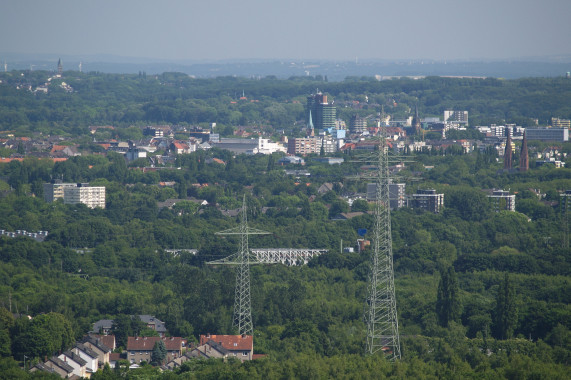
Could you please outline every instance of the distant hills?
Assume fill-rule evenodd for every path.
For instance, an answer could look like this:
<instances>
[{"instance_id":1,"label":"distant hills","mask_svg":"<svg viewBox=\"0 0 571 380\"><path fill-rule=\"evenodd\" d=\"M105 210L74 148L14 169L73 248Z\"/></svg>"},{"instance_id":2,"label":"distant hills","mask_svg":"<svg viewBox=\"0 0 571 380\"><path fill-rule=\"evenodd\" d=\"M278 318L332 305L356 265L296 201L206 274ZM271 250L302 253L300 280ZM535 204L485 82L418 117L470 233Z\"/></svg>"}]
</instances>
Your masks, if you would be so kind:
<instances>
[{"instance_id":1,"label":"distant hills","mask_svg":"<svg viewBox=\"0 0 571 380\"><path fill-rule=\"evenodd\" d=\"M528 57L510 61L496 61L486 60L460 61L406 60L396 61L374 60L352 62L348 61L290 60L245 60L223 61L170 61L158 59L122 57L110 55L74 56L39 55L0 53L0 69L3 70L5 61L9 70L31 69L36 70L56 70L58 59L62 59L65 70L79 70L80 61L84 72L128 73L133 74L144 72L150 75L166 72L181 72L192 76L204 78L222 76L260 77L273 76L280 78L288 78L294 76L326 76L329 81L340 81L348 77L375 76L383 78L398 76L462 76L493 77L511 79L526 77L550 77L563 76L571 70L571 56L545 57Z\"/></svg>"}]
</instances>

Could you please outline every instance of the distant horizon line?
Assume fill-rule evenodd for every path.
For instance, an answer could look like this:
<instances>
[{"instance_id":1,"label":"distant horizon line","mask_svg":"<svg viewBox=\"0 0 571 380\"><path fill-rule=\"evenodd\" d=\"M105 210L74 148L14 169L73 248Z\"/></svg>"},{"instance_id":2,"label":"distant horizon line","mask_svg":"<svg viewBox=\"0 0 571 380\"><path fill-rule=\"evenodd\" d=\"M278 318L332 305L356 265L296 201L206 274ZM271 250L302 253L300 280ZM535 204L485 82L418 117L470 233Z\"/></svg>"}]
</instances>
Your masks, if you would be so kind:
<instances>
[{"instance_id":1,"label":"distant horizon line","mask_svg":"<svg viewBox=\"0 0 571 380\"><path fill-rule=\"evenodd\" d=\"M260 63L273 63L277 62L286 63L324 62L331 63L353 63L357 65L363 63L424 63L428 64L435 63L441 64L452 63L507 63L512 62L557 63L562 64L571 62L571 54L546 55L538 56L524 56L509 58L487 58L483 57L463 58L364 58L357 57L341 59L329 58L281 58L277 57L271 58L206 58L202 59L180 58L172 59L162 58L126 56L106 53L84 54L28 53L0 52L0 63L9 60L32 60L53 61L68 59L78 61L87 60L84 62L99 62L103 63L109 60L113 63L149 63L194 64L239 63L247 63L251 62Z\"/></svg>"}]
</instances>

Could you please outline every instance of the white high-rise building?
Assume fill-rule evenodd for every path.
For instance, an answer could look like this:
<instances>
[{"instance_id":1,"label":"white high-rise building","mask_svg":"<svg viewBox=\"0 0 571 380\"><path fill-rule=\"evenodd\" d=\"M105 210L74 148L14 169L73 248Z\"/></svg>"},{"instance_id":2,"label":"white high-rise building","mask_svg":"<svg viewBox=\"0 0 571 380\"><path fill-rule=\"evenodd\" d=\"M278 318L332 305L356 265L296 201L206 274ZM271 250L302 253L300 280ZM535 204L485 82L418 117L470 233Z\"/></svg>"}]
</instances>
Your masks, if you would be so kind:
<instances>
[{"instance_id":1,"label":"white high-rise building","mask_svg":"<svg viewBox=\"0 0 571 380\"><path fill-rule=\"evenodd\" d=\"M99 207L101 208L105 208L105 187L76 186L78 187L68 187L64 188L64 204L75 204L80 203L84 204L88 207L93 208Z\"/></svg>"},{"instance_id":2,"label":"white high-rise building","mask_svg":"<svg viewBox=\"0 0 571 380\"><path fill-rule=\"evenodd\" d=\"M446 110L444 112L444 123L457 124L467 125L468 123L468 111Z\"/></svg>"}]
</instances>

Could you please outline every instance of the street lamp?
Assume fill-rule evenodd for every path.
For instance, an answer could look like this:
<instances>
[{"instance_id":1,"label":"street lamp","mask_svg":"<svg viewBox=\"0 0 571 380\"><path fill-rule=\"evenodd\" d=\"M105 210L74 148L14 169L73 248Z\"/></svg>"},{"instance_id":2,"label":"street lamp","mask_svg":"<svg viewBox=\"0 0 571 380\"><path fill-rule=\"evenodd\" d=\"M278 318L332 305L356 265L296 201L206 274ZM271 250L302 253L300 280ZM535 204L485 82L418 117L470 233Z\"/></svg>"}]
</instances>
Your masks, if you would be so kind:
<instances>
[{"instance_id":1,"label":"street lamp","mask_svg":"<svg viewBox=\"0 0 571 380\"><path fill-rule=\"evenodd\" d=\"M23 355L24 357L24 370L26 370L26 358L30 358L25 355Z\"/></svg>"}]
</instances>

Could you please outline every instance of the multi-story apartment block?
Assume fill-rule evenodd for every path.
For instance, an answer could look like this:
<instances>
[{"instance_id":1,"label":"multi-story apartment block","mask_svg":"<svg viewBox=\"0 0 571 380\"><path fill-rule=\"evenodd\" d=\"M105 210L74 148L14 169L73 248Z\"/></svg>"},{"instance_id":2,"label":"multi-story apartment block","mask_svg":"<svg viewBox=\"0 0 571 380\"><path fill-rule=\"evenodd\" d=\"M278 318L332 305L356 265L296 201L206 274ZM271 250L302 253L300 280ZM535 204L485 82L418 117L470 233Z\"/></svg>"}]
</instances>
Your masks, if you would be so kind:
<instances>
[{"instance_id":1,"label":"multi-story apartment block","mask_svg":"<svg viewBox=\"0 0 571 380\"><path fill-rule=\"evenodd\" d=\"M406 206L406 197L405 193L406 185L405 183L389 183L389 198L390 206L391 210L397 209ZM367 183L367 193L366 198L368 201L372 201L376 199L376 191L377 187L376 183Z\"/></svg>"},{"instance_id":2,"label":"multi-story apartment block","mask_svg":"<svg viewBox=\"0 0 571 380\"><path fill-rule=\"evenodd\" d=\"M555 128L567 128L567 129L571 128L571 120L569 119L561 119L553 117L551 119L551 126Z\"/></svg>"},{"instance_id":3,"label":"multi-story apartment block","mask_svg":"<svg viewBox=\"0 0 571 380\"><path fill-rule=\"evenodd\" d=\"M437 194L435 189L419 189L417 193L412 195L412 203L413 207L423 209L435 213L440 213L444 206L444 194Z\"/></svg>"},{"instance_id":4,"label":"multi-story apartment block","mask_svg":"<svg viewBox=\"0 0 571 380\"><path fill-rule=\"evenodd\" d=\"M322 146L325 154L334 153L337 151L337 147L336 140L329 136L311 136L304 138L292 138L288 140L288 146L287 153L289 154L296 155L319 154L321 151Z\"/></svg>"},{"instance_id":5,"label":"multi-story apartment block","mask_svg":"<svg viewBox=\"0 0 571 380\"><path fill-rule=\"evenodd\" d=\"M458 124L467 125L468 123L468 111L446 110L444 112L444 123Z\"/></svg>"},{"instance_id":6,"label":"multi-story apartment block","mask_svg":"<svg viewBox=\"0 0 571 380\"><path fill-rule=\"evenodd\" d=\"M526 128L525 132L528 140L556 141L561 142L565 142L569 141L569 129L565 128Z\"/></svg>"},{"instance_id":7,"label":"multi-story apartment block","mask_svg":"<svg viewBox=\"0 0 571 380\"><path fill-rule=\"evenodd\" d=\"M502 210L515 211L515 195L509 195L509 191L499 190L493 190L492 195L487 195L493 206L494 211L498 212Z\"/></svg>"},{"instance_id":8,"label":"multi-story apartment block","mask_svg":"<svg viewBox=\"0 0 571 380\"><path fill-rule=\"evenodd\" d=\"M356 115L352 118L351 123L351 132L357 134L361 134L367 131L367 120L364 118L362 118L357 115Z\"/></svg>"},{"instance_id":9,"label":"multi-story apartment block","mask_svg":"<svg viewBox=\"0 0 571 380\"><path fill-rule=\"evenodd\" d=\"M64 188L64 195L63 199L65 204L76 204L80 203L84 204L88 207L93 208L99 207L101 208L105 208L105 187L99 187L83 186L79 183L77 187L68 187Z\"/></svg>"},{"instance_id":10,"label":"multi-story apartment block","mask_svg":"<svg viewBox=\"0 0 571 380\"><path fill-rule=\"evenodd\" d=\"M76 183L43 183L44 196L44 200L49 203L56 201L58 199L64 199L64 189L67 188L76 187L79 185ZM88 184L81 184L84 185Z\"/></svg>"}]
</instances>

